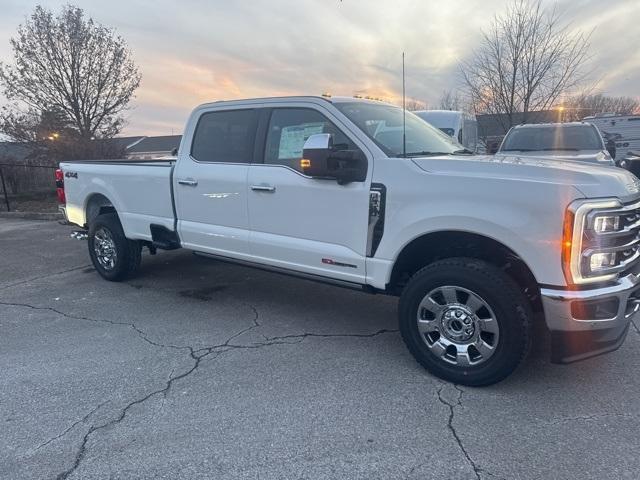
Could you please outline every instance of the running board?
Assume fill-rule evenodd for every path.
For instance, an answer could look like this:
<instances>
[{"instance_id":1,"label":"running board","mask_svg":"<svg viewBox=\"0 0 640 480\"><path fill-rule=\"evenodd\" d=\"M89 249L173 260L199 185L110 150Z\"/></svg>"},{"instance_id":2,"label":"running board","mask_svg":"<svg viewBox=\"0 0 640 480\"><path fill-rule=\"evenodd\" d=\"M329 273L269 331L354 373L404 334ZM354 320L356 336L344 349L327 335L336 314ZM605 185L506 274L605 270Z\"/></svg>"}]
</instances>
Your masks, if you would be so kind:
<instances>
[{"instance_id":1,"label":"running board","mask_svg":"<svg viewBox=\"0 0 640 480\"><path fill-rule=\"evenodd\" d=\"M279 267L256 263L244 260L198 251L193 251L195 255L209 258L221 261L227 263L235 264L269 272L276 273L322 283L374 294L379 292L375 288L369 285L335 279L318 275L301 272Z\"/></svg>"}]
</instances>

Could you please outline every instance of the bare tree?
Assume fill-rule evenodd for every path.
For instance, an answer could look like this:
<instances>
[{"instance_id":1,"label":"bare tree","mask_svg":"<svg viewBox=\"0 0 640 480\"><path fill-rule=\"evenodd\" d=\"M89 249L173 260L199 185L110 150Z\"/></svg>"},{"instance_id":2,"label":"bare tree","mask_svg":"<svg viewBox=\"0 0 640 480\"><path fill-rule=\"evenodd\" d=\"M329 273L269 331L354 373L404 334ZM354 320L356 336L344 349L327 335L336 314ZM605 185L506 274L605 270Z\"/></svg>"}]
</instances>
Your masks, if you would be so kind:
<instances>
[{"instance_id":1,"label":"bare tree","mask_svg":"<svg viewBox=\"0 0 640 480\"><path fill-rule=\"evenodd\" d=\"M124 125L123 115L140 82L140 76L125 41L111 29L103 26L84 16L83 10L67 4L57 16L39 5L30 17L18 28L16 37L11 39L14 64L0 63L0 84L9 103L0 114L0 130L15 141L37 143L66 136L69 141L87 144L93 140L114 137ZM54 127L60 131L44 134L43 129Z\"/></svg>"},{"instance_id":2,"label":"bare tree","mask_svg":"<svg viewBox=\"0 0 640 480\"><path fill-rule=\"evenodd\" d=\"M585 74L583 70L589 45L589 35L572 32L567 25L562 23L562 18L556 9L544 10L540 0L514 0L503 14L496 15L488 31L483 32L479 47L472 53L472 59L461 64L461 72L466 92L478 113L507 114L499 116L503 128L508 129L514 123L514 113L523 111L526 122L528 112L550 109L558 99L583 81Z\"/></svg>"},{"instance_id":3,"label":"bare tree","mask_svg":"<svg viewBox=\"0 0 640 480\"><path fill-rule=\"evenodd\" d=\"M594 94L583 93L568 98L564 103L564 118L569 121L574 121L579 120L585 117L605 113L613 113L627 115L639 112L640 106L640 100L636 98L624 96L607 96L600 93Z\"/></svg>"},{"instance_id":4,"label":"bare tree","mask_svg":"<svg viewBox=\"0 0 640 480\"><path fill-rule=\"evenodd\" d=\"M413 98L408 98L405 100L405 104L406 110L411 111L415 111L427 109L427 103L422 101L417 100Z\"/></svg>"},{"instance_id":5,"label":"bare tree","mask_svg":"<svg viewBox=\"0 0 640 480\"><path fill-rule=\"evenodd\" d=\"M462 107L462 101L458 93L450 90L443 91L439 101L439 109L444 110L460 110Z\"/></svg>"}]
</instances>

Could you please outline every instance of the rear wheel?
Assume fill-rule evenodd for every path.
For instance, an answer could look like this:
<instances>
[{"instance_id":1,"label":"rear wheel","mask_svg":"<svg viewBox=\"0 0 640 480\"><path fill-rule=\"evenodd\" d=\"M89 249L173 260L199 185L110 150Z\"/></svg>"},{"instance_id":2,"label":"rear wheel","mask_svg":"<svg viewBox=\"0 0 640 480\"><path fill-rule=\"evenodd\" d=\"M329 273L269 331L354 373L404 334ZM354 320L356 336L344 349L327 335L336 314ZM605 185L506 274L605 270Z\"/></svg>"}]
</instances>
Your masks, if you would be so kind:
<instances>
[{"instance_id":1,"label":"rear wheel","mask_svg":"<svg viewBox=\"0 0 640 480\"><path fill-rule=\"evenodd\" d=\"M475 386L486 385L498 382L510 374L526 356L530 342L530 310L528 302L511 278L494 266L479 260L464 258L453 258L436 262L422 269L410 279L403 292L399 303L400 327L403 338L409 349L419 363L436 376L455 383Z\"/></svg>"},{"instance_id":2,"label":"rear wheel","mask_svg":"<svg viewBox=\"0 0 640 480\"><path fill-rule=\"evenodd\" d=\"M117 216L114 212L99 215L89 226L88 244L90 257L95 268L102 277L110 281L119 281L129 278L135 274L141 264L141 242L127 239Z\"/></svg>"}]
</instances>

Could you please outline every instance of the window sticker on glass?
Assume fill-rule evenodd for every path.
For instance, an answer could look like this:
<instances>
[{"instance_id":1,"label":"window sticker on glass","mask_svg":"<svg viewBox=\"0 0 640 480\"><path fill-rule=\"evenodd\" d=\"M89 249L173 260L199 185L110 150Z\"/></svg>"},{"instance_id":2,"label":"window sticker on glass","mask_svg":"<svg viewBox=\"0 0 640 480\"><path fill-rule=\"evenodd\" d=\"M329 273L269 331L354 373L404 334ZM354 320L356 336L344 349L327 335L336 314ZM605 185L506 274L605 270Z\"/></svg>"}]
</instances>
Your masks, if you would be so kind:
<instances>
[{"instance_id":1,"label":"window sticker on glass","mask_svg":"<svg viewBox=\"0 0 640 480\"><path fill-rule=\"evenodd\" d=\"M279 147L278 159L302 158L303 145L310 135L323 133L325 122L318 122L316 123L310 123L299 125L288 126L282 128Z\"/></svg>"}]
</instances>

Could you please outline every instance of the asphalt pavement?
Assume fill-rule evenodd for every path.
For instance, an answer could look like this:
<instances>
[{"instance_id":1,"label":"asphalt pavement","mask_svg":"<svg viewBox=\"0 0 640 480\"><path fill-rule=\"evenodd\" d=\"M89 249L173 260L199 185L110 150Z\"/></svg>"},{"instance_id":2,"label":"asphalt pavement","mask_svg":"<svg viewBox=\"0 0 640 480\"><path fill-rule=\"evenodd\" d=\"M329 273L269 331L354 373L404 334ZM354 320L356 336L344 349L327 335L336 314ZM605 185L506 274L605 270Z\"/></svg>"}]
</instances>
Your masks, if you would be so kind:
<instances>
[{"instance_id":1,"label":"asphalt pavement","mask_svg":"<svg viewBox=\"0 0 640 480\"><path fill-rule=\"evenodd\" d=\"M624 345L616 352L568 366L551 365L548 360L548 340L542 330L529 359L510 378L495 386L474 389L445 383L427 373L411 358L397 331L396 298L366 294L214 261L181 250L144 256L140 276L121 284L103 281L90 265L85 242L68 238L72 228L53 222L0 219L0 479L191 478L236 479L567 479L640 478L640 331L635 324Z\"/></svg>"}]
</instances>

